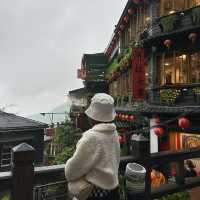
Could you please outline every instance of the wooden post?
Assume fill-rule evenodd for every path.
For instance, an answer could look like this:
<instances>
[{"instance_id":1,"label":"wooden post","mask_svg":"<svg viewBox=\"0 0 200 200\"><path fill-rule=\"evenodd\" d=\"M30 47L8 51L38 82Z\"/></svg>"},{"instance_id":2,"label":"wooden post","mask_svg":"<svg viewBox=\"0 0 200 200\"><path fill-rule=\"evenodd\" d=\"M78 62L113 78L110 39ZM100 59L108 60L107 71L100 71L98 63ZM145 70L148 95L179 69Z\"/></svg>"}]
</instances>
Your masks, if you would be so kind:
<instances>
[{"instance_id":1,"label":"wooden post","mask_svg":"<svg viewBox=\"0 0 200 200\"><path fill-rule=\"evenodd\" d=\"M12 180L11 200L33 200L33 191L34 171L34 167L33 165L35 149L29 145L25 143L22 143L12 149L12 160L11 169L13 177Z\"/></svg>"},{"instance_id":2,"label":"wooden post","mask_svg":"<svg viewBox=\"0 0 200 200\"><path fill-rule=\"evenodd\" d=\"M185 181L184 166L184 160L182 160L178 162L177 165L177 172L176 179L176 183L181 186L184 185Z\"/></svg>"}]
</instances>

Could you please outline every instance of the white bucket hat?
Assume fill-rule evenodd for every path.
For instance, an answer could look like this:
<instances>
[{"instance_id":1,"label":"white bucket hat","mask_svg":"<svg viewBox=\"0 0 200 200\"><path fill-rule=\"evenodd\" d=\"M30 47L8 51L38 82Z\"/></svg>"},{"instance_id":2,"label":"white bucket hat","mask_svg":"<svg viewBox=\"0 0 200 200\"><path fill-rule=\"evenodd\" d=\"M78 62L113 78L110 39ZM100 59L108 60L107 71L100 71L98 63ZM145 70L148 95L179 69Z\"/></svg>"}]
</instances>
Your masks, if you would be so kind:
<instances>
[{"instance_id":1,"label":"white bucket hat","mask_svg":"<svg viewBox=\"0 0 200 200\"><path fill-rule=\"evenodd\" d=\"M86 109L85 113L89 118L96 120L94 121L105 122L110 122L114 120L116 115L116 113L114 107L114 100L110 95L103 93L97 93L96 96L95 94L91 100L91 103L87 110Z\"/></svg>"}]
</instances>

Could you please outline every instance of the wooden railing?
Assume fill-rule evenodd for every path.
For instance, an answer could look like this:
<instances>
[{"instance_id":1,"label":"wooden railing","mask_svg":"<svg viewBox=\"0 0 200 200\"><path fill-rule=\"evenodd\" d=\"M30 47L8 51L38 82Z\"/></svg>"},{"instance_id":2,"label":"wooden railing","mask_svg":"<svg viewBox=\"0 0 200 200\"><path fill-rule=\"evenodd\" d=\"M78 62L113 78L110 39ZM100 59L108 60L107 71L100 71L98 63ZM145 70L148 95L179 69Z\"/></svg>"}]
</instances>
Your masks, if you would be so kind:
<instances>
[{"instance_id":1,"label":"wooden railing","mask_svg":"<svg viewBox=\"0 0 200 200\"><path fill-rule=\"evenodd\" d=\"M34 156L34 150L29 145L25 144L21 144L13 149L12 156L12 168L11 172L6 172L0 173L0 200L3 194L8 193L11 200L36 200L59 199L63 200L68 198L67 187L67 183L65 179L64 172L64 165L37 167L34 168L33 164ZM184 178L184 160L200 157L200 148L197 149L185 150L173 152L168 152L156 153L148 155L144 157L140 157L140 159L136 159L132 156L122 157L120 163L119 174L124 175L126 164L130 162L134 162L138 163L142 165L146 168L147 173L146 174L144 191L126 190L127 199L141 199L141 195L145 200L162 197L164 195L180 191L198 186L200 186L200 177L188 178ZM166 165L170 163L176 163L176 171L175 182L169 183L162 186L157 189L151 189L151 180L150 173L152 168L156 165Z\"/></svg>"},{"instance_id":2,"label":"wooden railing","mask_svg":"<svg viewBox=\"0 0 200 200\"><path fill-rule=\"evenodd\" d=\"M178 84L166 85L158 87L151 89L153 93L154 99L151 103L155 104L166 105L172 105L170 106L177 105L187 105L191 106L200 105L200 83L195 83L193 84Z\"/></svg>"},{"instance_id":3,"label":"wooden railing","mask_svg":"<svg viewBox=\"0 0 200 200\"><path fill-rule=\"evenodd\" d=\"M165 36L172 33L176 33L178 31L186 31L190 29L194 29L199 27L200 26L199 19L200 6L199 6L192 8L178 12L165 16L154 18L152 23L151 26L149 26L145 33L147 34L147 37L144 37L144 40L149 39L160 36Z\"/></svg>"}]
</instances>

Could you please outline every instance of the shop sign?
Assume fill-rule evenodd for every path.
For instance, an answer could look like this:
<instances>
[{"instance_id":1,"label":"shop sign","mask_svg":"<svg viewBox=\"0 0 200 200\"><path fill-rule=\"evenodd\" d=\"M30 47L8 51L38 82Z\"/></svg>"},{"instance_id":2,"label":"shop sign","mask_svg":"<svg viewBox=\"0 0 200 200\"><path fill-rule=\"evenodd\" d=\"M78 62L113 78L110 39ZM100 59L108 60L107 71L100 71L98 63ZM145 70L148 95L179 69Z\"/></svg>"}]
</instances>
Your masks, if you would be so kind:
<instances>
[{"instance_id":1,"label":"shop sign","mask_svg":"<svg viewBox=\"0 0 200 200\"><path fill-rule=\"evenodd\" d=\"M78 78L81 79L85 79L87 75L87 70L83 69L78 69Z\"/></svg>"}]
</instances>

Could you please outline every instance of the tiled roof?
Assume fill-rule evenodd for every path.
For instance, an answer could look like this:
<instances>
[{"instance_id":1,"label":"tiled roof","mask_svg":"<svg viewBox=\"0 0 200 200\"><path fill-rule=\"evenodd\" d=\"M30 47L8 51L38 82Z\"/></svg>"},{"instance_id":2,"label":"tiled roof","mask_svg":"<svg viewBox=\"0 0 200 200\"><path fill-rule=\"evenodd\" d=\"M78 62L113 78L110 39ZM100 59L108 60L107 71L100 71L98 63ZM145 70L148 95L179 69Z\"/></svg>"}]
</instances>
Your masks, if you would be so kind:
<instances>
[{"instance_id":1,"label":"tiled roof","mask_svg":"<svg viewBox=\"0 0 200 200\"><path fill-rule=\"evenodd\" d=\"M186 113L184 114L195 115L200 114L200 106L168 106L152 105L146 105L145 107L141 109L141 113L144 114L182 114Z\"/></svg>"},{"instance_id":2,"label":"tiled roof","mask_svg":"<svg viewBox=\"0 0 200 200\"><path fill-rule=\"evenodd\" d=\"M26 118L12 114L0 111L0 132L8 131L13 130L22 130L31 129L44 128L48 127L48 125L44 123L39 122Z\"/></svg>"}]
</instances>

